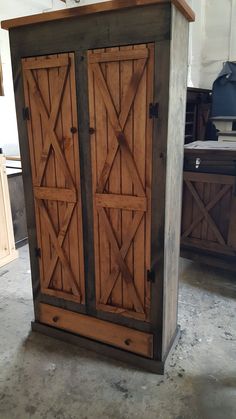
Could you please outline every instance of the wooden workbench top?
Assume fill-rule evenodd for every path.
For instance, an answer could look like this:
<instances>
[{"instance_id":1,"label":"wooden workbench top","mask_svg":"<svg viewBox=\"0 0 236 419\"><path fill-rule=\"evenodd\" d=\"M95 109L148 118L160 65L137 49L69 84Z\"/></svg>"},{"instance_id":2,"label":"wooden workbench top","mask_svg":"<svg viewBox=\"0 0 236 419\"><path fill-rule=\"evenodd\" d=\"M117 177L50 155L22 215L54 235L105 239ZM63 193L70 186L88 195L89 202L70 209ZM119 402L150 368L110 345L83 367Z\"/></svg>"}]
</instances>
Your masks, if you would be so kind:
<instances>
[{"instance_id":1,"label":"wooden workbench top","mask_svg":"<svg viewBox=\"0 0 236 419\"><path fill-rule=\"evenodd\" d=\"M225 142L215 141L196 141L185 145L185 150L191 150L195 149L200 150L200 149L207 150L236 150L236 142L230 142L223 141Z\"/></svg>"},{"instance_id":2,"label":"wooden workbench top","mask_svg":"<svg viewBox=\"0 0 236 419\"><path fill-rule=\"evenodd\" d=\"M191 22L195 20L195 15L193 11L187 3L186 0L111 0L111 1L76 7L50 12L33 15L2 21L1 24L2 29L11 29L11 28L29 25L40 23L77 17L86 15L119 10L128 8L137 7L155 4L161 4L170 3L174 4L181 13Z\"/></svg>"},{"instance_id":3,"label":"wooden workbench top","mask_svg":"<svg viewBox=\"0 0 236 419\"><path fill-rule=\"evenodd\" d=\"M235 159L236 157L236 142L230 142L210 141L195 141L184 146L185 157L190 156L210 155L213 158L220 155L223 156L227 156L230 158Z\"/></svg>"}]
</instances>

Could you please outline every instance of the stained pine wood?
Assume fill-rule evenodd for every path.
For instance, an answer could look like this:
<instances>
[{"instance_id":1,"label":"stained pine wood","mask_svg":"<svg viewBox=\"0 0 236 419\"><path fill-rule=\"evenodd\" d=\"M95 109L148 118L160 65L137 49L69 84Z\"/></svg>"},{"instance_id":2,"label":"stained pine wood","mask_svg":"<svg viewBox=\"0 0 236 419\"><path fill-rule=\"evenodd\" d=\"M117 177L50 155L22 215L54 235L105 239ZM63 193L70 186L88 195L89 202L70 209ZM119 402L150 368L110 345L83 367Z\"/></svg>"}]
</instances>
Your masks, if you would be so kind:
<instances>
[{"instance_id":1,"label":"stained pine wood","mask_svg":"<svg viewBox=\"0 0 236 419\"><path fill-rule=\"evenodd\" d=\"M140 211L144 212L147 211L147 201L145 197L136 197L127 195L105 194L96 194L95 201L96 199L96 206L98 207L100 206L110 208L119 208L120 204L122 204L122 208L129 210Z\"/></svg>"},{"instance_id":2,"label":"stained pine wood","mask_svg":"<svg viewBox=\"0 0 236 419\"><path fill-rule=\"evenodd\" d=\"M0 218L1 222L0 245L0 267L1 267L17 258L19 253L15 250L15 244L14 239L12 218L11 211L9 192L6 170L6 160L4 156L0 153Z\"/></svg>"},{"instance_id":3,"label":"stained pine wood","mask_svg":"<svg viewBox=\"0 0 236 419\"><path fill-rule=\"evenodd\" d=\"M42 323L62 329L106 343L149 358L153 358L153 336L150 334L142 332L107 322L91 317L58 308L44 304L40 304L40 320Z\"/></svg>"},{"instance_id":4,"label":"stained pine wood","mask_svg":"<svg viewBox=\"0 0 236 419\"><path fill-rule=\"evenodd\" d=\"M41 286L44 293L53 292L62 298L85 302L84 287L82 219L81 212L79 158L76 107L76 101L74 93L75 79L73 54L62 54L37 58L23 59L22 64L24 79L25 105L30 109L30 118L27 124L28 130L36 214L38 245L41 249L40 268L40 276ZM71 134L72 127L76 128Z\"/></svg>"},{"instance_id":5,"label":"stained pine wood","mask_svg":"<svg viewBox=\"0 0 236 419\"><path fill-rule=\"evenodd\" d=\"M54 57L47 58L41 59L43 58L37 58L36 62L34 61L25 61L21 64L24 70L31 69L40 69L53 68L64 67L62 66L68 67L69 63L69 56L65 55L67 56Z\"/></svg>"},{"instance_id":6,"label":"stained pine wood","mask_svg":"<svg viewBox=\"0 0 236 419\"><path fill-rule=\"evenodd\" d=\"M88 15L89 14L101 13L134 7L143 6L154 4L173 3L180 11L190 22L195 20L195 14L185 0L117 0L113 0L106 2L68 9L52 12L35 15L19 18L2 21L1 25L2 29L8 29L21 26L30 25L37 23L47 22L57 20L64 20L70 18Z\"/></svg>"},{"instance_id":7,"label":"stained pine wood","mask_svg":"<svg viewBox=\"0 0 236 419\"><path fill-rule=\"evenodd\" d=\"M148 52L146 49L136 50L129 50L131 49L126 50L122 49L119 52L115 51L113 53L111 48L110 52L100 53L96 52L96 54L90 55L89 60L90 63L114 62L119 61L133 60L136 59L148 58Z\"/></svg>"},{"instance_id":8,"label":"stained pine wood","mask_svg":"<svg viewBox=\"0 0 236 419\"><path fill-rule=\"evenodd\" d=\"M146 211L150 206L150 171L147 176L149 203L146 194L146 165L151 172L151 145L152 133L149 125L149 137L146 136L146 124L148 124L147 91L147 80L149 83L148 99L151 99L153 81L153 45L143 45L115 48L103 51L89 51L88 56L89 70L90 126L95 127L92 152L94 204L95 209L94 216L96 268L96 299L98 308L102 311L107 304L106 311L120 312L124 315L139 317L141 312L143 319L148 320L149 311L150 291L147 281L147 271L150 265L145 262L151 257L146 255L145 242L145 235L150 238L150 233L145 230L150 227L150 211L148 215L149 222L146 227ZM147 79L147 68L150 72ZM99 114L104 118L101 122ZM141 213L138 217L136 211Z\"/></svg>"},{"instance_id":9,"label":"stained pine wood","mask_svg":"<svg viewBox=\"0 0 236 419\"><path fill-rule=\"evenodd\" d=\"M10 38L18 123L27 209L36 323L34 327L58 337L63 336L69 340L76 336L76 332L61 330L54 325L45 326L40 319L40 302L62 309L153 335L153 359L104 344L93 339L86 340L88 346L146 366L154 371L162 366L176 335L178 277L177 273L179 195L182 166L182 146L184 122L184 85L188 22L170 1L160 3L156 2L110 10L100 14L90 14L65 20L49 21L10 29ZM34 57L23 62L35 61L35 67L23 71L32 73L35 80L26 81L25 97L30 106L30 119L28 123L22 119L22 109L25 105L22 90L22 57ZM159 103L159 118L148 119L150 102ZM42 260L35 258L35 246L44 249ZM147 282L147 269L152 270L153 283ZM34 143L35 150L30 161L29 144ZM45 213L50 215L49 228L45 228ZM132 6L129 2L120 1L119 6ZM176 208L174 226L173 215L168 208ZM34 206L35 201L43 202L44 207ZM87 339L78 335L76 341L83 342ZM85 271L86 288L81 281ZM38 88L42 92L43 102L37 92ZM32 127L27 137L26 125ZM44 279L43 285L38 283L39 277ZM40 234L36 234L36 219ZM225 211L220 205L216 212ZM50 116L45 114L45 108L50 111ZM58 86L64 89L62 97ZM61 109L56 117L58 104ZM84 234L84 241L77 240ZM79 297L75 281L79 286ZM225 196L229 199L230 189ZM224 238L227 229L224 224ZM84 259L84 267L79 262ZM35 131L38 135L35 142Z\"/></svg>"}]
</instances>

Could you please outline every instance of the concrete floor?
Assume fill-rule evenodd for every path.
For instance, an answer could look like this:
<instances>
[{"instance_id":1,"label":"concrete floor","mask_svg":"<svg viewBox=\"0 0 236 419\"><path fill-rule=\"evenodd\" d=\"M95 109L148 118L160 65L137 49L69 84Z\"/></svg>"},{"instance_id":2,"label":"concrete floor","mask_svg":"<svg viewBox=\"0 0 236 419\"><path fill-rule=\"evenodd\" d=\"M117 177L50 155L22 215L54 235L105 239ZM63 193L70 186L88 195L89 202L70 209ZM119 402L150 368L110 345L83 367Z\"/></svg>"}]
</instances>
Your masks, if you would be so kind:
<instances>
[{"instance_id":1,"label":"concrete floor","mask_svg":"<svg viewBox=\"0 0 236 419\"><path fill-rule=\"evenodd\" d=\"M33 317L28 248L26 246L20 250L20 259L0 269L0 419L26 419L30 418L59 419L101 419L128 419L132 418L143 419L236 419L236 286L235 275L182 261L179 303L179 321L182 330L180 342L171 356L164 376L157 376L99 356L93 353L30 331L30 323Z\"/></svg>"}]
</instances>

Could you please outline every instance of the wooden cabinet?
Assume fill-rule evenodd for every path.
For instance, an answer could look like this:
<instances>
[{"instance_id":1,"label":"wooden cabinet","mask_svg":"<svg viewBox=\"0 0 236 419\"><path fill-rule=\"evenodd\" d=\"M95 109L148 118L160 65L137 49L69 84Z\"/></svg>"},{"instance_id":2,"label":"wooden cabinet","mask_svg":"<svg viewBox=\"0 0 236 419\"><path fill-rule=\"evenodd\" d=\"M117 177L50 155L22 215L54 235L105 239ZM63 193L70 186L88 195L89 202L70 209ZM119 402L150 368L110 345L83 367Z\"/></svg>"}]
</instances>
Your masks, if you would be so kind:
<instances>
[{"instance_id":1,"label":"wooden cabinet","mask_svg":"<svg viewBox=\"0 0 236 419\"><path fill-rule=\"evenodd\" d=\"M181 250L182 256L215 266L221 267L232 270L236 270L236 199L235 195L236 173L236 146L232 143L223 143L209 141L205 142L198 141L188 145L185 150L183 202L182 223Z\"/></svg>"},{"instance_id":2,"label":"wooden cabinet","mask_svg":"<svg viewBox=\"0 0 236 419\"><path fill-rule=\"evenodd\" d=\"M179 236L181 212L181 189L187 69L188 22L194 19L193 13L184 1L130 0L126 2L117 0L109 2L3 22L2 27L10 29L10 34L18 124L20 137L28 222L35 312L33 329L70 341L156 372L163 372L165 360L178 332L177 317ZM173 206L176 210L173 223Z\"/></svg>"},{"instance_id":3,"label":"wooden cabinet","mask_svg":"<svg viewBox=\"0 0 236 419\"><path fill-rule=\"evenodd\" d=\"M17 258L18 253L15 249L15 245L13 227L11 211L9 192L7 176L6 171L6 159L4 155L0 153L0 218L1 222L0 233L0 267L1 267Z\"/></svg>"}]
</instances>

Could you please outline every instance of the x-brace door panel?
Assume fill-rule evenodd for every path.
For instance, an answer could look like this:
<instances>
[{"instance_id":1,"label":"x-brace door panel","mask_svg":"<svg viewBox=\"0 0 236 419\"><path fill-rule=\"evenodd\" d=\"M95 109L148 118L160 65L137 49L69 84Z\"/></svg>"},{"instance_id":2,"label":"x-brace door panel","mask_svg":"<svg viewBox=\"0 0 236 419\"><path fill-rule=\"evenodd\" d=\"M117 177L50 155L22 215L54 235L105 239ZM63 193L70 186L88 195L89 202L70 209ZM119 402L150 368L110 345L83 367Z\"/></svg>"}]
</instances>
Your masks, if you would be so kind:
<instances>
[{"instance_id":1,"label":"x-brace door panel","mask_svg":"<svg viewBox=\"0 0 236 419\"><path fill-rule=\"evenodd\" d=\"M152 128L153 123L148 114L149 105L153 100L154 60L154 48L153 44L118 47L88 51L89 100L94 207L94 224L96 300L97 309L135 318L149 322L150 300L150 285L147 279L147 272L150 268L151 173L152 169L151 159L152 153Z\"/></svg>"},{"instance_id":2,"label":"x-brace door panel","mask_svg":"<svg viewBox=\"0 0 236 419\"><path fill-rule=\"evenodd\" d=\"M184 175L183 201L182 226L182 231L181 242L182 246L193 247L230 256L236 256L236 246L233 237L235 229L235 197L234 193L235 187L235 177L231 176L210 174L185 172Z\"/></svg>"},{"instance_id":3,"label":"x-brace door panel","mask_svg":"<svg viewBox=\"0 0 236 419\"><path fill-rule=\"evenodd\" d=\"M77 115L74 61L74 53L22 59L25 101L28 117L27 123L34 197L35 201L36 221L38 248L40 248L40 277L41 291L47 294L81 303L85 302L82 221L80 186L80 164L79 160Z\"/></svg>"}]
</instances>

